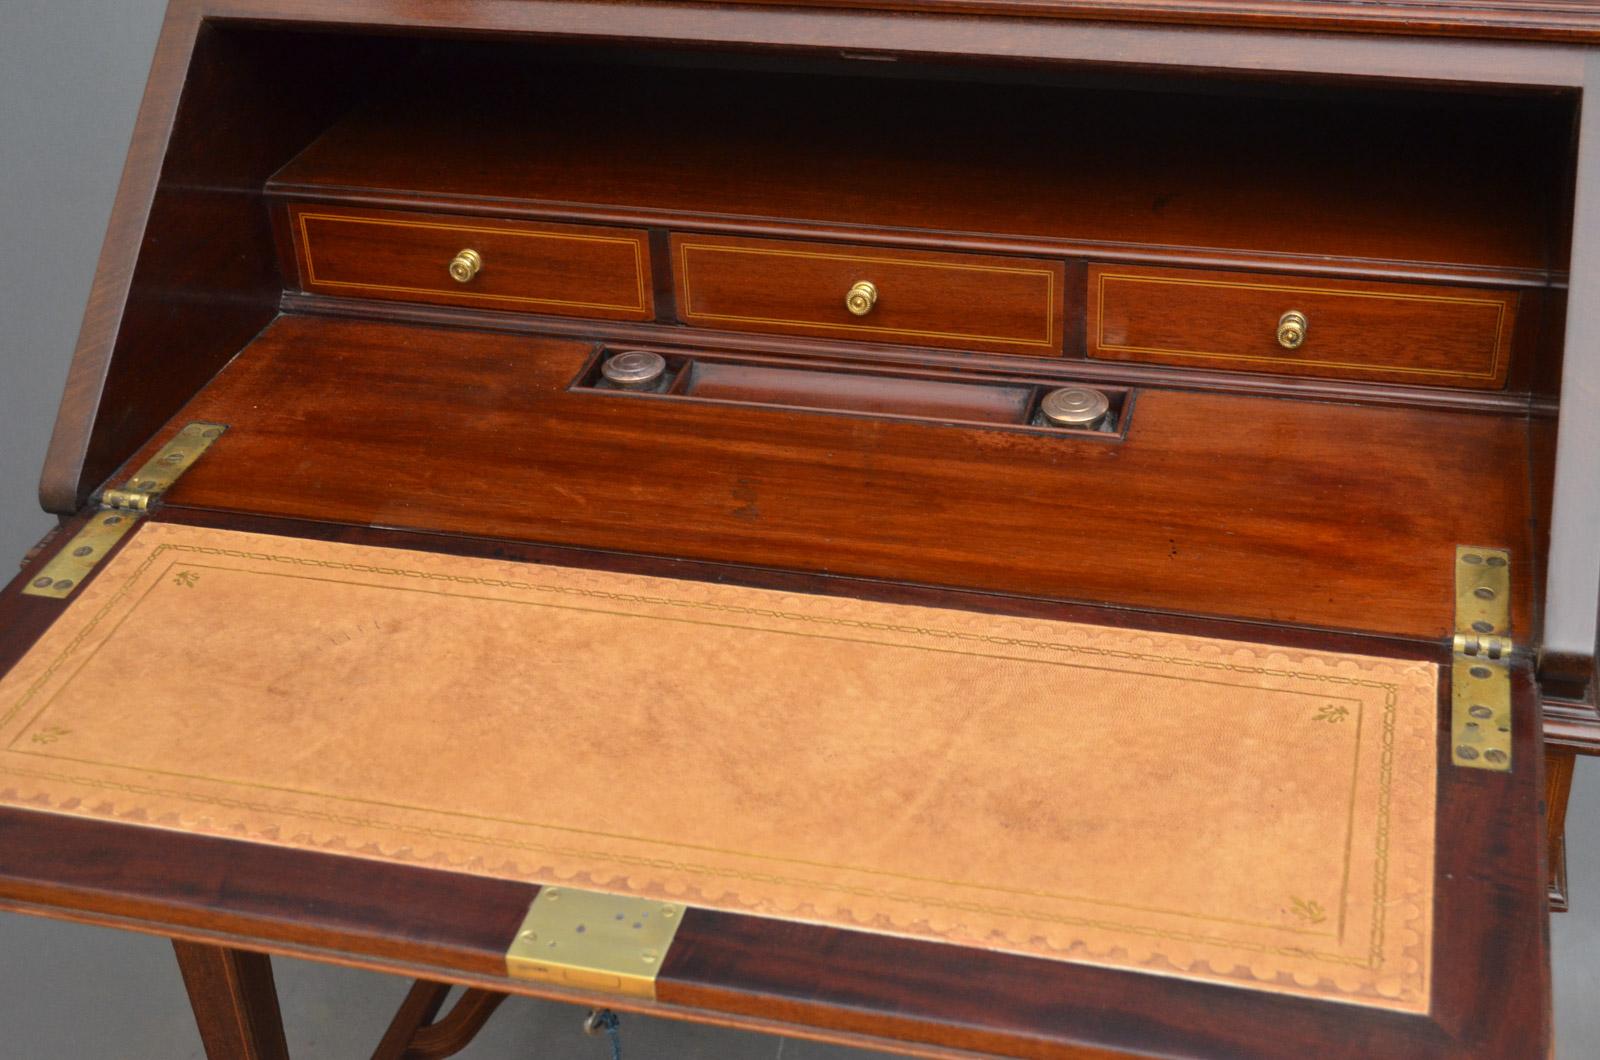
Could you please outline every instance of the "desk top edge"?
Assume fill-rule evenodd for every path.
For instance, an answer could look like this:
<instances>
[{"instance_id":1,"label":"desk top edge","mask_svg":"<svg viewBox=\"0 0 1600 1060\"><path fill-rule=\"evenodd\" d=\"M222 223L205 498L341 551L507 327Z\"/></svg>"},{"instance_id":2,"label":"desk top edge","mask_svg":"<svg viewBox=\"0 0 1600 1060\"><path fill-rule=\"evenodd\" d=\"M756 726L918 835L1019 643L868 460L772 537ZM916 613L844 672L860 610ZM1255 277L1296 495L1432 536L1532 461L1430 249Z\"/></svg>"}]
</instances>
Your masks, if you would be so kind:
<instances>
[{"instance_id":1,"label":"desk top edge","mask_svg":"<svg viewBox=\"0 0 1600 1060\"><path fill-rule=\"evenodd\" d=\"M959 16L964 18L1068 20L1119 24L1180 26L1195 29L1260 29L1552 43L1600 44L1600 0L1384 0L1376 3L1353 0L708 0L693 7L723 13L766 10L773 15L805 15L804 9L883 15ZM496 30L518 21L519 13L536 7L671 8L683 5L657 0L483 0L474 4L440 3L435 0L354 0L339 7L336 15L308 0L171 0L174 12L186 7L203 17L336 21L342 25L430 26L448 23L462 29Z\"/></svg>"}]
</instances>

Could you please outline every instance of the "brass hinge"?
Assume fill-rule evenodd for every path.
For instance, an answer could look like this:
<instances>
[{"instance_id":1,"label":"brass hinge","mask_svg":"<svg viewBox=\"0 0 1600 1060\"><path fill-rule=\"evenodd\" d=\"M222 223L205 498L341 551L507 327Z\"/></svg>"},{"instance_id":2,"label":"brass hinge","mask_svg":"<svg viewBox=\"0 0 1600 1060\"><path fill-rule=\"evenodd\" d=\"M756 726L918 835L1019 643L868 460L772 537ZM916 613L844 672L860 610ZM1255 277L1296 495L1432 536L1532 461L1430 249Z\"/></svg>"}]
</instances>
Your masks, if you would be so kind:
<instances>
[{"instance_id":1,"label":"brass hinge","mask_svg":"<svg viewBox=\"0 0 1600 1060\"><path fill-rule=\"evenodd\" d=\"M227 430L225 425L195 421L185 427L121 487L104 489L99 499L99 510L23 589L24 594L60 599L66 598L131 529L159 497Z\"/></svg>"},{"instance_id":2,"label":"brass hinge","mask_svg":"<svg viewBox=\"0 0 1600 1060\"><path fill-rule=\"evenodd\" d=\"M1512 765L1510 659L1516 649L1510 634L1510 579L1509 554L1503 549L1457 546L1455 570L1455 631L1452 643L1452 761L1457 766L1508 772Z\"/></svg>"},{"instance_id":3,"label":"brass hinge","mask_svg":"<svg viewBox=\"0 0 1600 1060\"><path fill-rule=\"evenodd\" d=\"M507 973L510 977L654 1000L656 979L685 915L684 905L563 887L545 887L539 892L506 954Z\"/></svg>"}]
</instances>

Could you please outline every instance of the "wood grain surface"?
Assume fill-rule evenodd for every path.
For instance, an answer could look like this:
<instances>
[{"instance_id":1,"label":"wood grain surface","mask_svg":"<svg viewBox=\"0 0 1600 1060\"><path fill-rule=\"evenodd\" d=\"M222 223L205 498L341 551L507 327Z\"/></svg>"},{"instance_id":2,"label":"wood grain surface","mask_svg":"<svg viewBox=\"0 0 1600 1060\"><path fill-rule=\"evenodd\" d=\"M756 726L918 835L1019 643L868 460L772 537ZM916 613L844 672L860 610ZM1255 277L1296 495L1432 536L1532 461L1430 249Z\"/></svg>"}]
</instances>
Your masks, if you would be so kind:
<instances>
[{"instance_id":1,"label":"wood grain surface","mask_svg":"<svg viewBox=\"0 0 1600 1060\"><path fill-rule=\"evenodd\" d=\"M1045 241L1075 253L1169 259L1182 249L1254 263L1409 263L1523 275L1565 267L1547 255L1571 114L1563 100L1395 92L1379 99L1347 89L1304 89L1282 98L1171 78L1084 84L1044 71L1037 80L995 73L998 84L952 82L954 71L929 69L921 80L865 76L870 64L833 62L814 72L773 59L765 69L682 70L668 57L633 68L609 56L547 54L536 74L491 51L448 56L414 74L416 83L343 119L274 176L270 189L283 195L334 195L362 201L459 203L477 209L537 208L631 223L708 225L750 233L770 225L806 223L838 239L863 229L903 238L920 232ZM498 88L464 123L449 98L453 61L466 77L491 78Z\"/></svg>"},{"instance_id":2,"label":"wood grain surface","mask_svg":"<svg viewBox=\"0 0 1600 1060\"><path fill-rule=\"evenodd\" d=\"M174 939L174 950L207 1057L243 1060L290 1060L269 957L260 953L226 949Z\"/></svg>"},{"instance_id":3,"label":"wood grain surface","mask_svg":"<svg viewBox=\"0 0 1600 1060\"><path fill-rule=\"evenodd\" d=\"M1284 397L1340 403L1511 414L1553 427L1557 403L1547 394L1529 394L1513 376L1504 390L1481 390L1356 381L1082 359L1074 356L1020 360L1016 355L998 354L705 329L687 335L681 325L581 320L417 304L383 303L286 291L281 307L288 314L480 329L501 333L592 341L615 348L681 348L689 353L743 361L758 358L813 366L844 365L860 370L899 373L976 373L998 377L1022 375L1036 382L1057 385L1086 382L1106 391L1145 385L1189 391ZM1548 331L1541 331L1540 313L1519 313L1519 329L1548 341ZM1532 358L1514 362L1514 368L1531 360L1550 368L1537 350ZM668 302L657 289L658 306ZM1531 300L1535 293L1523 291L1521 299Z\"/></svg>"},{"instance_id":4,"label":"wood grain surface","mask_svg":"<svg viewBox=\"0 0 1600 1060\"><path fill-rule=\"evenodd\" d=\"M949 380L821 371L697 358L682 392L687 397L773 406L859 412L896 416L909 416L943 422L980 422L1008 425L1024 425L1032 403L1033 389L1015 385L985 385Z\"/></svg>"},{"instance_id":5,"label":"wood grain surface","mask_svg":"<svg viewBox=\"0 0 1600 1060\"><path fill-rule=\"evenodd\" d=\"M466 5L416 0L362 0L334 11L302 0L179 0L171 7L40 486L48 509L70 514L140 440L268 319L281 278L256 195L261 183L346 108L354 86L399 83L430 72L416 34L447 26L532 44L538 36L658 45L673 39L806 49L813 65L821 52L891 42L919 62L983 53L1050 62L1080 60L1149 78L1154 66L1229 68L1575 85L1572 57L1557 47L1459 42L1444 50L1424 42L1295 33L1251 36L1227 29L1197 36L1189 28L1047 19L985 20L910 12L713 5L476 2ZM1307 210L1290 202L1241 236L1264 249L1230 263L1261 265L1263 253L1303 269L1361 268L1433 276L1444 272L1519 284L1547 283L1564 227L1545 177L1559 170L1571 101L1521 102L1500 119L1458 101L1441 118L1367 121L1395 150L1372 150L1387 161L1378 176L1340 169L1363 152L1318 153L1341 139L1325 133L1302 151L1263 154L1261 115L1186 125L1217 137L1218 154L1260 160L1234 168L1261 176L1260 204L1296 185L1295 166L1329 172L1329 190ZM1038 222L1008 205L1057 186L1064 174L1128 201L1104 217L1120 225L1152 204L1164 204L1175 231L1219 234L1205 204L1105 174L1121 136L1074 138L1068 156L1039 138L1019 142L1002 185L976 185L968 201L998 223L962 237L946 227L919 239L981 251L1038 252ZM710 157L712 185L696 184L702 210L731 171L795 204L772 232L825 218L936 217L939 187L965 182L970 173L874 170L863 157L859 192L875 200L867 213L830 192L790 194L806 170L804 125L797 135L729 160ZM645 167L671 199L696 130L679 145L643 137L633 160L603 157L575 201L589 218L623 225L645 222L601 201L605 188ZM988 158L991 126L1015 144L1020 121L1007 86L988 104L951 112L931 130L949 158ZM1067 107L1066 120L1099 123L1114 134L1138 113ZM360 179L339 192L374 205L419 205L417 187L386 200ZM1360 232L1357 243L1299 251L1296 233ZM606 114L609 129L662 124L628 102ZM1468 188L1431 159L1456 159L1485 174L1489 184ZM296 32L297 27L345 30L357 23L396 34L378 37ZM433 76L476 56L461 42L429 52L449 59ZM731 121L756 121L735 94L720 93ZM1233 177L1192 170L1195 186L1227 189ZM725 231L751 222L701 213L704 226ZM435 188L445 160L436 157L416 172ZM1088 220L1091 238L1095 213L1048 196L1043 200ZM671 100L665 78L643 84L648 99ZM422 137L429 121L449 121L448 111L433 120L419 112L406 137ZM218 230L248 234L248 247L212 237ZM1183 236L1178 244L1215 248L1218 241ZM898 136L915 127L885 110ZM297 78L276 77L291 53ZM852 60L834 58L830 77L847 71ZM191 277L204 277L207 293L198 301ZM1380 192L1341 199L1340 187ZM1129 248L1104 246L1102 252L1120 260ZM811 119L826 134L832 114Z\"/></svg>"},{"instance_id":6,"label":"wood grain surface","mask_svg":"<svg viewBox=\"0 0 1600 1060\"><path fill-rule=\"evenodd\" d=\"M674 234L671 243L679 316L687 324L736 330L808 335L1051 357L1061 355L1064 326L1065 267L1060 261L888 250L871 247ZM873 284L878 300L865 315L855 316L845 307L846 294L860 281Z\"/></svg>"},{"instance_id":7,"label":"wood grain surface","mask_svg":"<svg viewBox=\"0 0 1600 1060\"><path fill-rule=\"evenodd\" d=\"M1237 615L1259 639L1341 641L1291 626L1371 629L1436 641L1448 616L1448 548L1459 540L1540 552L1548 490L1527 499L1528 419L1512 406L1383 387L1395 407L1356 407L1331 383L1313 391L1334 403L1149 389L1129 445L1048 449L988 432L764 410L603 411L562 390L592 349L595 332L564 339L429 329L448 319L500 326L483 310L407 308L412 325L284 319L269 328L283 284L260 191L266 177L326 127L373 71L417 70L416 45L439 30L530 44L538 38L775 54L845 86L851 62L962 64L976 56L1053 78L1064 64L1158 88L1201 97L1170 112L1176 160L1188 132L1217 149L1212 167L1187 167L1195 198L1107 169L1140 107L1007 110L1007 100L1054 89L1005 87L925 134L934 166L875 163L884 128L916 144L915 107L866 114L859 184L836 172L807 191L807 141L850 146L822 117L761 138L763 116L729 93L728 119L760 150L718 159L696 143L715 140L717 111L672 114L669 78L635 80L649 105L608 117L649 149L661 196L640 205L642 161L604 155L603 133L565 139L614 164L570 202L472 199L473 179L437 162L408 184L406 152L380 142L357 162L393 157L391 188L313 182L280 190L368 205L655 227L692 219L694 231L860 242L974 253L1080 255L1100 237L1102 259L1532 288L1562 282L1573 95L1483 108L1484 96L1372 99L1316 87L1328 76L1450 86L1582 86L1585 42L1600 41L1596 5L1576 0L1449 0L1372 4L1310 0L900 0L717 4L493 0L177 0L162 38L42 483L47 505L69 514L184 403L213 410L238 428L175 494L168 515L247 526L246 509L327 521L266 524L299 533L592 563L1057 614L1083 614L1069 599L1116 603L1104 621L1183 624L1166 610ZM1404 1017L1076 968L1063 972L925 943L711 914L691 919L665 971L661 1012L948 1055L951 1049L1053 1057L1115 1048L1206 1056L1545 1055L1549 1013L1538 764L1507 777L1442 770L1438 981L1430 1017ZM498 963L532 888L262 849L10 810L0 816L0 900L12 908L511 989ZM0 600L0 660L14 658L59 608L10 590ZM1332 101L1353 123L1274 151L1300 106ZM1127 199L1104 214L1050 198L1050 214L1019 205L1062 186ZM1071 151L1025 137L1027 113L1075 120ZM1518 761L1531 762L1538 705L1518 670ZM1205 93L1275 76L1279 89L1236 112ZM1217 387L1216 375L1117 365L1121 378ZM1518 582L1516 634L1538 640L1529 578ZM1517 368L1544 395L1558 373L1549 357ZM1009 179L950 193L1003 157ZM1531 339L1553 353L1559 312ZM1262 394L1287 394L1282 380L1240 380ZM983 587L1000 597L931 589L929 585ZM733 173L760 192L726 194Z\"/></svg>"},{"instance_id":8,"label":"wood grain surface","mask_svg":"<svg viewBox=\"0 0 1600 1060\"><path fill-rule=\"evenodd\" d=\"M638 230L501 220L444 214L367 210L296 203L288 211L300 282L306 290L361 298L473 306L550 315L608 319L645 320L653 319L651 266L647 233ZM479 255L479 272L464 283L453 279L447 268L458 253L470 249Z\"/></svg>"},{"instance_id":9,"label":"wood grain surface","mask_svg":"<svg viewBox=\"0 0 1600 1060\"><path fill-rule=\"evenodd\" d=\"M1234 617L1443 639L1453 623L1453 548L1458 543L1508 547L1519 566L1528 555L1527 494L1516 475L1482 476L1480 468L1527 466L1525 416L1377 408L1147 389L1139 393L1132 429L1123 443L680 402L628 402L567 389L593 351L586 342L284 316L183 410L181 417L230 423L232 430L171 491L173 503L371 525L399 526ZM1528 630L1533 578L1515 578L1515 630ZM1396 462L1395 453L1427 454L1426 459Z\"/></svg>"},{"instance_id":10,"label":"wood grain surface","mask_svg":"<svg viewBox=\"0 0 1600 1060\"><path fill-rule=\"evenodd\" d=\"M1090 265L1087 318L1087 353L1092 358L1479 388L1502 387L1510 367L1518 301L1517 293L1477 288L1342 281L1269 274ZM1276 335L1283 314L1298 311L1308 322L1303 344L1294 350L1282 347Z\"/></svg>"},{"instance_id":11,"label":"wood grain surface","mask_svg":"<svg viewBox=\"0 0 1600 1060\"><path fill-rule=\"evenodd\" d=\"M348 105L366 66L362 45L298 33L242 34L203 24L193 4L173 3L161 36L42 476L41 497L48 510L72 513L123 459L274 316L283 285L262 189L267 177ZM289 65L308 76L283 78Z\"/></svg>"},{"instance_id":12,"label":"wood grain surface","mask_svg":"<svg viewBox=\"0 0 1600 1060\"><path fill-rule=\"evenodd\" d=\"M795 0L799 5L1016 16L1021 15L1088 20L1111 19L1144 22L1218 26L1285 27L1428 36L1538 40L1591 41L1600 36L1600 7L1589 0L1401 0L1397 2L1360 3L1353 0L1126 0ZM748 0L753 3L787 3L791 0Z\"/></svg>"}]
</instances>

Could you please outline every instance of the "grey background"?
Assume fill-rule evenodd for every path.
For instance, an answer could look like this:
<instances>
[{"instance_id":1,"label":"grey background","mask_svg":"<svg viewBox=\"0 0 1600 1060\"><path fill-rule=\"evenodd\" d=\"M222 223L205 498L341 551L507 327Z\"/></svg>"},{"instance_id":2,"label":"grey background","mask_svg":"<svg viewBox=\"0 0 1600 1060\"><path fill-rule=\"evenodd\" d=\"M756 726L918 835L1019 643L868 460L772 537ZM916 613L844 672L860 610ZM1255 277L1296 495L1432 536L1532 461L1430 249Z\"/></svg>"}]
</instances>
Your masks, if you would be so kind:
<instances>
[{"instance_id":1,"label":"grey background","mask_svg":"<svg viewBox=\"0 0 1600 1060\"><path fill-rule=\"evenodd\" d=\"M163 0L0 0L0 547L0 562L8 565L49 528L52 520L37 509L36 484L164 7ZM155 938L0 914L0 1056L46 1060L95 1056L164 1060L201 1054L167 943ZM1558 1056L1575 1059L1600 1054L1600 772L1600 766L1580 760L1569 826L1570 882L1576 912L1552 917ZM368 1054L407 987L400 979L282 959L276 966L292 1048L297 1057L338 1058ZM625 1016L628 1057L794 1060L855 1055L846 1050ZM579 1034L580 1009L516 999L502 1009L466 1057L606 1057L602 1043Z\"/></svg>"}]
</instances>

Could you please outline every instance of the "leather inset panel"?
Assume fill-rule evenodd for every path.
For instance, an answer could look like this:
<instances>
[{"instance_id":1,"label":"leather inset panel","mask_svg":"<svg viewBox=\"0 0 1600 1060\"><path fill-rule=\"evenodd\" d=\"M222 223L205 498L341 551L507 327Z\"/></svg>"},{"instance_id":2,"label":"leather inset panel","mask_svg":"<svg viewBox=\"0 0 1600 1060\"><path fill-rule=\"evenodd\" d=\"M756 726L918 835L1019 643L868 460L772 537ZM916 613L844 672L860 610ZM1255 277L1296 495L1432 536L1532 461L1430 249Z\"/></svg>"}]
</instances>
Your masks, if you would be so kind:
<instances>
[{"instance_id":1,"label":"leather inset panel","mask_svg":"<svg viewBox=\"0 0 1600 1060\"><path fill-rule=\"evenodd\" d=\"M156 524L143 526L0 686L0 803L499 876L669 897L695 905L1418 1012L1429 1007L1438 668L1430 664L635 576Z\"/></svg>"}]
</instances>

